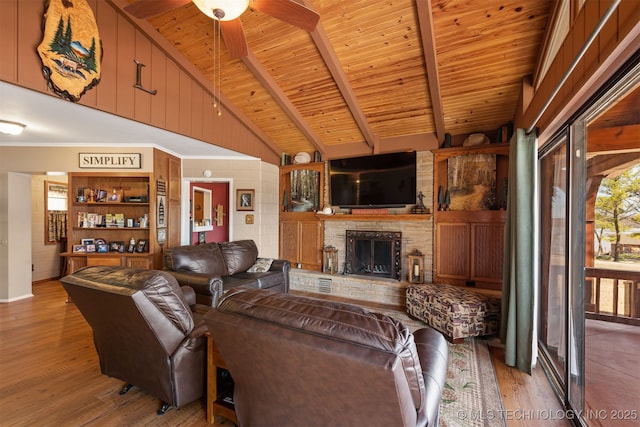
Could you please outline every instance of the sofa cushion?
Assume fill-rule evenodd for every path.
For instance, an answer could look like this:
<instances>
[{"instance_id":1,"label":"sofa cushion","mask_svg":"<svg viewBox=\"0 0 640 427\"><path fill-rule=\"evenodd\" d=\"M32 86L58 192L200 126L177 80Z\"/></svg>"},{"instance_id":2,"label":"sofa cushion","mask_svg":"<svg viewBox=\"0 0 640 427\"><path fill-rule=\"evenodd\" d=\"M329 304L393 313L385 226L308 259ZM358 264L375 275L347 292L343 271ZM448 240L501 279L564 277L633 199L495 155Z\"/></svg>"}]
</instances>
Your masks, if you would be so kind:
<instances>
[{"instance_id":1,"label":"sofa cushion","mask_svg":"<svg viewBox=\"0 0 640 427\"><path fill-rule=\"evenodd\" d=\"M252 273L265 272L269 271L270 268L274 260L273 258L258 258L254 264L247 270L247 273Z\"/></svg>"},{"instance_id":2,"label":"sofa cushion","mask_svg":"<svg viewBox=\"0 0 640 427\"><path fill-rule=\"evenodd\" d=\"M225 289L231 289L227 287L227 282L242 281L245 288L246 287L260 289L269 288L283 284L283 273L273 272L252 273L246 272L240 272L233 276L224 278L224 285Z\"/></svg>"},{"instance_id":3,"label":"sofa cushion","mask_svg":"<svg viewBox=\"0 0 640 427\"><path fill-rule=\"evenodd\" d=\"M233 275L238 272L244 272L254 264L258 256L258 248L253 240L238 240L240 241L224 242L218 243L225 263L228 275Z\"/></svg>"},{"instance_id":4,"label":"sofa cushion","mask_svg":"<svg viewBox=\"0 0 640 427\"><path fill-rule=\"evenodd\" d=\"M225 276L232 273L228 272L224 257L217 243L210 243L202 245L187 245L174 248L170 248L166 250L164 260L165 264L165 268L175 271L187 271L211 275Z\"/></svg>"}]
</instances>

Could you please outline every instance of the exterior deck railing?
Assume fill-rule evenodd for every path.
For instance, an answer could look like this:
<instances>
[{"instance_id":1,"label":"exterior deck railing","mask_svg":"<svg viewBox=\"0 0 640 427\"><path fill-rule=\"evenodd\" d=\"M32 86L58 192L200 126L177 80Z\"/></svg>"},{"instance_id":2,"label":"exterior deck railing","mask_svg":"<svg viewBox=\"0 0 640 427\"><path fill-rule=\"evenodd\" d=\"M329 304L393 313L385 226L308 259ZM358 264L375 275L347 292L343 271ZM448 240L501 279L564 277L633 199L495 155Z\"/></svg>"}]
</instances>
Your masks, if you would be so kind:
<instances>
[{"instance_id":1,"label":"exterior deck railing","mask_svg":"<svg viewBox=\"0 0 640 427\"><path fill-rule=\"evenodd\" d=\"M586 318L629 324L640 326L640 272L610 269L592 268L585 268L586 283L585 290L585 308Z\"/></svg>"}]
</instances>

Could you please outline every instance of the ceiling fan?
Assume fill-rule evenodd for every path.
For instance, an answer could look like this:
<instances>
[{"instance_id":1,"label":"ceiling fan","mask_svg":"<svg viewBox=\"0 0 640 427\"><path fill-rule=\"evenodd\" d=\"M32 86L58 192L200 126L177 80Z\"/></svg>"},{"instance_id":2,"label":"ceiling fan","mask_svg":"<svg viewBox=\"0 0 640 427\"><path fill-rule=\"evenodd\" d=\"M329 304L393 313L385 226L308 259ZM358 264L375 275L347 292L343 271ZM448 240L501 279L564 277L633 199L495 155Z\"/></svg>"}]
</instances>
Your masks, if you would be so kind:
<instances>
[{"instance_id":1,"label":"ceiling fan","mask_svg":"<svg viewBox=\"0 0 640 427\"><path fill-rule=\"evenodd\" d=\"M206 15L218 22L224 40L231 57L238 58L247 56L248 52L247 44L240 16L247 8L250 2L252 8L276 18L286 23L296 26L309 32L313 31L319 20L320 14L293 0L237 0L137 0L124 7L123 9L138 19L146 19L169 11L187 4L191 1Z\"/></svg>"}]
</instances>

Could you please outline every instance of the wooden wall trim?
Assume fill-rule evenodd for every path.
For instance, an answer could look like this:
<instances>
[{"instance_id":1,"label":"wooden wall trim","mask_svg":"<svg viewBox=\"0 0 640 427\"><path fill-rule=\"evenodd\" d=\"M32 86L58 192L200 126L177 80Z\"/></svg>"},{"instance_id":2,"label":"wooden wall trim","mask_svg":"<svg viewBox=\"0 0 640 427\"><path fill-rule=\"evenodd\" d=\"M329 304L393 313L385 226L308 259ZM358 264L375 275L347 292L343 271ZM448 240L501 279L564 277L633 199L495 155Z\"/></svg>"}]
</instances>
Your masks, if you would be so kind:
<instances>
[{"instance_id":1,"label":"wooden wall trim","mask_svg":"<svg viewBox=\"0 0 640 427\"><path fill-rule=\"evenodd\" d=\"M588 100L634 53L640 43L640 11L635 0L623 0L570 76L563 87L538 123L540 141L546 140L562 126L576 110ZM516 115L515 122L516 127L529 127L566 71L610 4L610 0L605 1L587 1L574 22L569 33L545 77L529 103L524 106Z\"/></svg>"},{"instance_id":2,"label":"wooden wall trim","mask_svg":"<svg viewBox=\"0 0 640 427\"><path fill-rule=\"evenodd\" d=\"M100 83L83 96L78 104L100 110L259 158L268 163L279 164L281 154L274 143L226 98L222 97L224 107L222 116L218 117L213 110L213 85L171 45L164 39L145 21L134 22L122 9L128 3L124 0L87 0L95 15L103 45L102 77ZM41 42L44 5L43 0L1 0L0 5L0 37L6 54L0 64L0 80L52 96L42 75L42 64L35 48ZM144 87L159 90L155 96L134 88L136 69L135 58L146 65L141 72Z\"/></svg>"}]
</instances>

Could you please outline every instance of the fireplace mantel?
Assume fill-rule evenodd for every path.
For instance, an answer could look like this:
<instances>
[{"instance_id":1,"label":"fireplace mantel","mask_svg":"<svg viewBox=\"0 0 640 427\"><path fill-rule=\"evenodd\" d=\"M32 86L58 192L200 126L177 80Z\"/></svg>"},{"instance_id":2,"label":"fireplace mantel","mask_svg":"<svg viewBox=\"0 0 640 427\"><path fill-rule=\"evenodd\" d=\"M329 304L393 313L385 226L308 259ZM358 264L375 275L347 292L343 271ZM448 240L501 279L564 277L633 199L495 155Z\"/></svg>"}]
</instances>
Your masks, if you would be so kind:
<instances>
[{"instance_id":1,"label":"fireplace mantel","mask_svg":"<svg viewBox=\"0 0 640 427\"><path fill-rule=\"evenodd\" d=\"M330 215L320 214L316 214L317 218L324 221L427 221L431 218L432 214L374 214L370 215L354 214L336 214Z\"/></svg>"}]
</instances>

